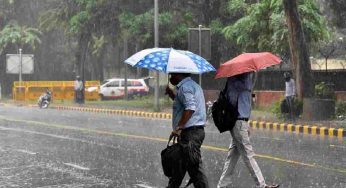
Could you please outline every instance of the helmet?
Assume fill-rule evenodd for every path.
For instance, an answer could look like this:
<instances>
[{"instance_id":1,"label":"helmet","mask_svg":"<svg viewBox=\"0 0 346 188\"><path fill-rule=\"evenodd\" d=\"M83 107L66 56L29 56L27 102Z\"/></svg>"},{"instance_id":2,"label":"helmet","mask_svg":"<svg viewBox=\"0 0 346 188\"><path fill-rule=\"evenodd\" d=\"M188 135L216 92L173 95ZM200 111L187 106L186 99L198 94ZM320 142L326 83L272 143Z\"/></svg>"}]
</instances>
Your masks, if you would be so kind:
<instances>
[{"instance_id":1,"label":"helmet","mask_svg":"<svg viewBox=\"0 0 346 188\"><path fill-rule=\"evenodd\" d=\"M291 74L289 72L285 72L284 75L285 80L286 79L291 78Z\"/></svg>"},{"instance_id":2,"label":"helmet","mask_svg":"<svg viewBox=\"0 0 346 188\"><path fill-rule=\"evenodd\" d=\"M48 94L52 94L51 93L49 89L46 89L46 93Z\"/></svg>"},{"instance_id":3,"label":"helmet","mask_svg":"<svg viewBox=\"0 0 346 188\"><path fill-rule=\"evenodd\" d=\"M80 76L78 74L76 77L77 80L80 80Z\"/></svg>"}]
</instances>

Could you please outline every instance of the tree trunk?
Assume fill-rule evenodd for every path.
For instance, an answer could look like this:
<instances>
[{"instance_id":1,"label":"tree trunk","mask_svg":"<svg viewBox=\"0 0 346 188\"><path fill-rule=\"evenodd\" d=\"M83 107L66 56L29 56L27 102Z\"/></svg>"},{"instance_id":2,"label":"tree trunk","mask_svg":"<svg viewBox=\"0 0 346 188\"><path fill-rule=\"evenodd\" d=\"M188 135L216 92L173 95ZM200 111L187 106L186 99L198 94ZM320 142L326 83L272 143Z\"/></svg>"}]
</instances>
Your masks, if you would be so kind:
<instances>
[{"instance_id":1,"label":"tree trunk","mask_svg":"<svg viewBox=\"0 0 346 188\"><path fill-rule=\"evenodd\" d=\"M309 53L306 43L297 6L297 0L283 0L284 8L286 16L286 20L289 32L289 41L291 62L293 63L295 77L297 89L298 98L300 99L314 96L314 85L311 72L311 68L310 64Z\"/></svg>"}]
</instances>

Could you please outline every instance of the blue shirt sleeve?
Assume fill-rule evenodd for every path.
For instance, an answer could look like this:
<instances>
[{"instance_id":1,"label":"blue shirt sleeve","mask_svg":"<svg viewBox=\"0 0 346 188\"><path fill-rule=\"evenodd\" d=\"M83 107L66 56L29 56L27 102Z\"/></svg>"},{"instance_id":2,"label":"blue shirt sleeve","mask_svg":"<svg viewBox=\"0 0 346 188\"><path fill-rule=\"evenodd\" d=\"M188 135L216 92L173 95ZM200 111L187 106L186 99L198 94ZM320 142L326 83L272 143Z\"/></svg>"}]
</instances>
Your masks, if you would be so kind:
<instances>
[{"instance_id":1,"label":"blue shirt sleeve","mask_svg":"<svg viewBox=\"0 0 346 188\"><path fill-rule=\"evenodd\" d=\"M196 109L197 104L193 89L192 87L184 87L184 86L180 89L182 89L181 101L183 104L185 108L183 109L187 110L190 110L195 111Z\"/></svg>"}]
</instances>

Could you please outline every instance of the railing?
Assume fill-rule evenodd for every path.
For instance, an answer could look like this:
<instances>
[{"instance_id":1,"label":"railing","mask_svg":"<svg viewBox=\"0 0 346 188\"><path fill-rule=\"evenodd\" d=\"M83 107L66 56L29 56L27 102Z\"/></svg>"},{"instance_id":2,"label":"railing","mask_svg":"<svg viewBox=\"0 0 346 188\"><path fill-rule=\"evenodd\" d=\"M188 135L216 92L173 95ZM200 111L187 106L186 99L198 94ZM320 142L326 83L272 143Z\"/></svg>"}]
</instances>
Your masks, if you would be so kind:
<instances>
[{"instance_id":1,"label":"railing","mask_svg":"<svg viewBox=\"0 0 346 188\"><path fill-rule=\"evenodd\" d=\"M13 99L18 101L22 101L37 100L39 96L43 93L48 89L52 92L52 100L74 100L74 81L23 81L21 82L15 81L12 89ZM85 100L98 100L99 98L98 89L99 91L100 81L85 81ZM96 88L91 91L88 89L92 87Z\"/></svg>"}]
</instances>

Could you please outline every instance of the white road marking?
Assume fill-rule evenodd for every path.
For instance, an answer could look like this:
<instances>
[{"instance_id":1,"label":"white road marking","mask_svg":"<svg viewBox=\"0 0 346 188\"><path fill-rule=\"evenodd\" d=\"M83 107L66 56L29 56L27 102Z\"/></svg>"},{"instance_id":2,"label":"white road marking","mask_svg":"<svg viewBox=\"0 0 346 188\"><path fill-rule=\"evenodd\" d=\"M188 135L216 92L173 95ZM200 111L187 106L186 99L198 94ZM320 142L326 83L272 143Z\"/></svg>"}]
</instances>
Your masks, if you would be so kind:
<instances>
[{"instance_id":1,"label":"white road marking","mask_svg":"<svg viewBox=\"0 0 346 188\"><path fill-rule=\"evenodd\" d=\"M29 165L27 166L20 166L14 167L4 168L0 168L0 170L8 170L22 168L27 168L36 167L33 165Z\"/></svg>"},{"instance_id":2,"label":"white road marking","mask_svg":"<svg viewBox=\"0 0 346 188\"><path fill-rule=\"evenodd\" d=\"M28 154L32 155L36 155L37 153L26 150L20 149L16 149L13 151L16 151Z\"/></svg>"},{"instance_id":3,"label":"white road marking","mask_svg":"<svg viewBox=\"0 0 346 188\"><path fill-rule=\"evenodd\" d=\"M115 149L119 149L118 148L111 145L104 144L102 143L98 143L90 141L77 138L73 138L65 136L58 135L46 133L39 132L27 130L13 128L1 127L0 125L0 130L5 130L12 131L23 132L33 134L41 135L55 138L59 138L59 139L75 141L84 143L96 145L100 146L107 147ZM6 150L2 150L0 147L0 151L8 151Z\"/></svg>"},{"instance_id":4,"label":"white road marking","mask_svg":"<svg viewBox=\"0 0 346 188\"><path fill-rule=\"evenodd\" d=\"M284 141L284 139L277 138L273 137L258 137L258 138L270 140L275 140Z\"/></svg>"},{"instance_id":5,"label":"white road marking","mask_svg":"<svg viewBox=\"0 0 346 188\"><path fill-rule=\"evenodd\" d=\"M68 166L70 166L77 169L82 170L86 170L87 171L91 169L89 168L80 166L76 164L68 163L62 163Z\"/></svg>"},{"instance_id":6,"label":"white road marking","mask_svg":"<svg viewBox=\"0 0 346 188\"><path fill-rule=\"evenodd\" d=\"M145 184L135 184L135 186L146 188L154 188L156 187L152 187Z\"/></svg>"},{"instance_id":7,"label":"white road marking","mask_svg":"<svg viewBox=\"0 0 346 188\"><path fill-rule=\"evenodd\" d=\"M334 145L330 145L330 147L337 148L341 148L346 149L346 146Z\"/></svg>"}]
</instances>

